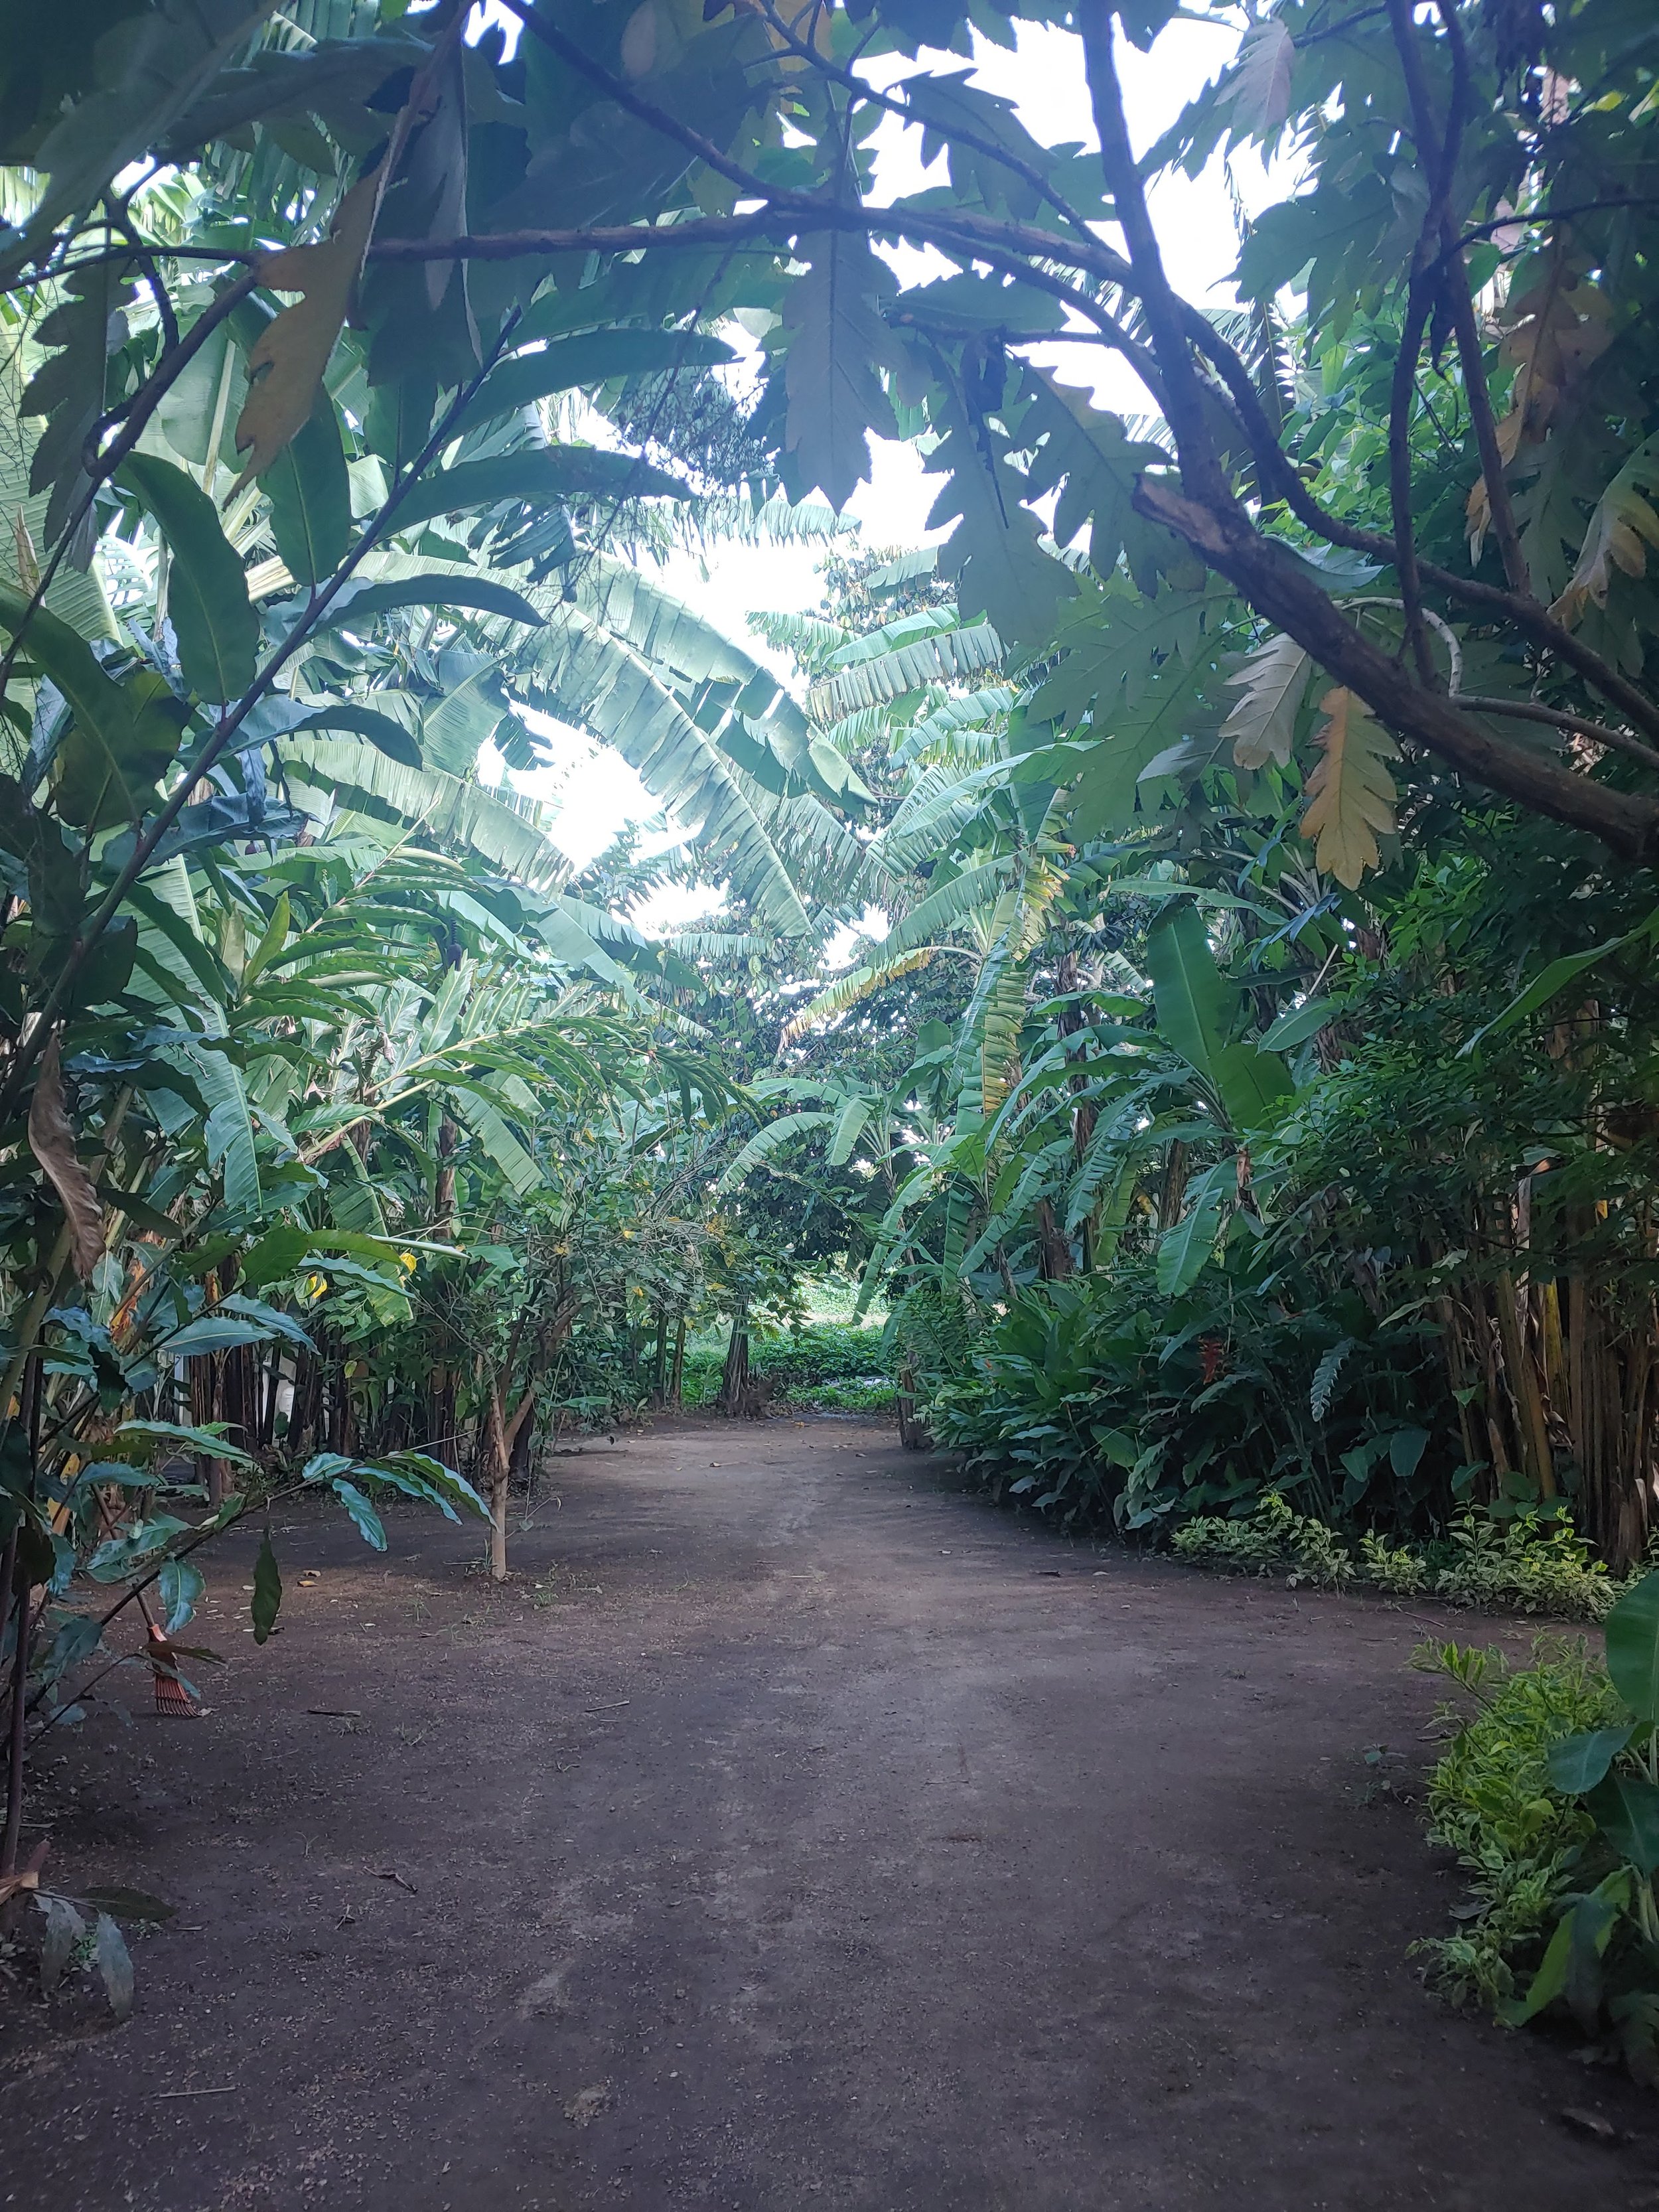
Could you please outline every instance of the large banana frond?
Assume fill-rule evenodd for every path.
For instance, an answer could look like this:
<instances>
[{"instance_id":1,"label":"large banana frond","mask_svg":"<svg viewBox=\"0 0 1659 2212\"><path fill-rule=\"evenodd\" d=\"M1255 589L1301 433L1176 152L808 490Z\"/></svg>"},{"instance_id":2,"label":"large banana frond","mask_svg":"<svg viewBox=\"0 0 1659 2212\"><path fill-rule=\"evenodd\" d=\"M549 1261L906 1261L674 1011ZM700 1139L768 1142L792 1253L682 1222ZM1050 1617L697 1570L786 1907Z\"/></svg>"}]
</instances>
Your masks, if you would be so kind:
<instances>
[{"instance_id":1,"label":"large banana frond","mask_svg":"<svg viewBox=\"0 0 1659 2212\"><path fill-rule=\"evenodd\" d=\"M986 997L980 1028L981 1050L981 1086L982 1109L988 1116L995 1114L1018 1075L1018 1041L1027 1005L1028 975L1024 962L1012 961L1002 964Z\"/></svg>"},{"instance_id":2,"label":"large banana frond","mask_svg":"<svg viewBox=\"0 0 1659 2212\"><path fill-rule=\"evenodd\" d=\"M698 499L690 518L701 537L712 540L735 539L746 544L823 543L848 533L854 526L823 502L810 499L791 502L781 491L759 503L743 496L704 494Z\"/></svg>"},{"instance_id":3,"label":"large banana frond","mask_svg":"<svg viewBox=\"0 0 1659 2212\"><path fill-rule=\"evenodd\" d=\"M780 1041L781 1048L823 1023L831 1019L899 977L929 965L943 947L928 945L877 959L851 970L817 996L784 1026Z\"/></svg>"},{"instance_id":4,"label":"large banana frond","mask_svg":"<svg viewBox=\"0 0 1659 2212\"><path fill-rule=\"evenodd\" d=\"M697 848L781 936L811 936L813 922L738 771L636 652L574 608L566 608L534 641L509 675L509 684L520 696L614 746L640 775L647 788L692 828Z\"/></svg>"},{"instance_id":5,"label":"large banana frond","mask_svg":"<svg viewBox=\"0 0 1659 2212\"><path fill-rule=\"evenodd\" d=\"M937 698L916 720L893 750L895 767L946 761L963 768L976 766L1000 751L1000 728L1021 695L1008 685L994 685Z\"/></svg>"},{"instance_id":6,"label":"large banana frond","mask_svg":"<svg viewBox=\"0 0 1659 2212\"><path fill-rule=\"evenodd\" d=\"M921 900L890 933L878 949L879 954L896 953L936 939L971 916L990 912L1006 887L1012 859L1006 854L972 866Z\"/></svg>"},{"instance_id":7,"label":"large banana frond","mask_svg":"<svg viewBox=\"0 0 1659 2212\"><path fill-rule=\"evenodd\" d=\"M570 873L570 860L547 833L543 810L510 793L493 793L476 784L432 769L415 769L392 760L362 738L298 737L283 741L280 756L296 799L310 811L325 814L331 809L356 809L422 828L434 842L457 845L539 892L555 891Z\"/></svg>"},{"instance_id":8,"label":"large banana frond","mask_svg":"<svg viewBox=\"0 0 1659 2212\"><path fill-rule=\"evenodd\" d=\"M1011 763L999 759L962 775L952 764L944 763L924 769L881 832L872 840L867 851L872 860L897 873L913 870L919 862L953 848L962 830L985 810L993 793L1005 780Z\"/></svg>"},{"instance_id":9,"label":"large banana frond","mask_svg":"<svg viewBox=\"0 0 1659 2212\"><path fill-rule=\"evenodd\" d=\"M32 596L42 562L41 550L50 544L46 521L51 491L29 492L30 472L39 440L39 422L20 414L21 384L17 351L9 351L0 364L0 579ZM95 569L82 570L66 562L47 591L45 605L86 639L113 639L118 634L104 586Z\"/></svg>"},{"instance_id":10,"label":"large banana frond","mask_svg":"<svg viewBox=\"0 0 1659 2212\"><path fill-rule=\"evenodd\" d=\"M846 647L834 655L830 672L813 696L812 709L820 720L830 722L866 707L897 698L934 684L964 680L1002 665L1003 642L988 623L957 627L956 617L940 609L897 623Z\"/></svg>"},{"instance_id":11,"label":"large banana frond","mask_svg":"<svg viewBox=\"0 0 1659 2212\"><path fill-rule=\"evenodd\" d=\"M747 617L750 627L775 649L788 652L809 669L821 667L848 642L853 634L845 625L821 616L756 611Z\"/></svg>"},{"instance_id":12,"label":"large banana frond","mask_svg":"<svg viewBox=\"0 0 1659 2212\"><path fill-rule=\"evenodd\" d=\"M621 641L654 669L666 671L685 685L695 686L711 680L753 687L745 710L798 731L802 743L809 737L805 715L768 668L744 647L663 588L636 566L598 556L586 565L576 583L574 604L592 623ZM551 613L554 602L544 602Z\"/></svg>"},{"instance_id":13,"label":"large banana frond","mask_svg":"<svg viewBox=\"0 0 1659 2212\"><path fill-rule=\"evenodd\" d=\"M836 1117L824 1111L799 1111L784 1115L761 1127L741 1148L720 1178L715 1189L722 1194L743 1181L752 1170L799 1137L811 1131L830 1127Z\"/></svg>"}]
</instances>

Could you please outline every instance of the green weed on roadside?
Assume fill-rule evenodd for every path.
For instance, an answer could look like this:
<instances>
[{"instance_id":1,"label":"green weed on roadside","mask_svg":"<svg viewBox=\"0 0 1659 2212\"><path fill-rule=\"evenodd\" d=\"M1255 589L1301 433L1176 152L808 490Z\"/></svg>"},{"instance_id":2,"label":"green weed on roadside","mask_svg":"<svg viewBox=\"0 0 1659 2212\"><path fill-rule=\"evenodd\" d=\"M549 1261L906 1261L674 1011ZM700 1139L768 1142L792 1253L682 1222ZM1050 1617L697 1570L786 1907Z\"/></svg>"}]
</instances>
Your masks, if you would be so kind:
<instances>
[{"instance_id":1,"label":"green weed on roadside","mask_svg":"<svg viewBox=\"0 0 1659 2212\"><path fill-rule=\"evenodd\" d=\"M1445 1674L1475 1709L1471 1716L1442 1709L1455 1734L1431 1778L1427 1800L1431 1838L1451 1849L1472 1877L1472 1897L1459 1933L1419 1944L1434 1978L1455 2001L1478 2000L1505 2023L1517 2027L1545 2015L1571 2022L1624 2058L1637 2078L1659 2087L1659 1575L1650 1575L1625 1589L1607 1617L1605 1666L1578 1646L1540 1643L1533 1667L1512 1670L1501 1655L1450 1645L1423 1647L1414 1663Z\"/></svg>"}]
</instances>

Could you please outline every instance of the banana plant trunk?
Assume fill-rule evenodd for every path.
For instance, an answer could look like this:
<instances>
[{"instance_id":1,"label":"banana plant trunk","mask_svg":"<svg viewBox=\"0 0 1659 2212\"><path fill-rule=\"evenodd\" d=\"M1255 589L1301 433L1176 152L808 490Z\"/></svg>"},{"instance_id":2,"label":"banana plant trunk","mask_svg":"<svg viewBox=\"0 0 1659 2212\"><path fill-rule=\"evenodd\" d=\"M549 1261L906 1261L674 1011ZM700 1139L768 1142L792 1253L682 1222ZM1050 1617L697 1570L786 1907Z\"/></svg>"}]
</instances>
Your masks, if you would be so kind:
<instances>
[{"instance_id":1,"label":"banana plant trunk","mask_svg":"<svg viewBox=\"0 0 1659 2212\"><path fill-rule=\"evenodd\" d=\"M718 1402L721 1413L732 1416L744 1410L750 1388L749 1361L749 1336L744 1310L734 1317L728 1343Z\"/></svg>"}]
</instances>

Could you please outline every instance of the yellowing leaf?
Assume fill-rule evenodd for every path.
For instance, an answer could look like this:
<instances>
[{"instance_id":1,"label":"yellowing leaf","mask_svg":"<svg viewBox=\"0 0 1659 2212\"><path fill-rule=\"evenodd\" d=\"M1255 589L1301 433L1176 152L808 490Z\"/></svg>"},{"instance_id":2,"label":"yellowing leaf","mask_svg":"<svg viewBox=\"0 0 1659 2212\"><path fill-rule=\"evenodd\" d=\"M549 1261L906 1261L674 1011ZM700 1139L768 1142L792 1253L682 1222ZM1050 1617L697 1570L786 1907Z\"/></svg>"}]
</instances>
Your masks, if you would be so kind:
<instances>
[{"instance_id":1,"label":"yellowing leaf","mask_svg":"<svg viewBox=\"0 0 1659 2212\"><path fill-rule=\"evenodd\" d=\"M1234 762L1243 769L1261 769L1270 758L1282 766L1289 762L1294 739L1296 717L1306 690L1310 658L1292 637L1280 633L1249 655L1244 665L1226 679L1228 685L1243 693L1223 724L1221 736L1234 740Z\"/></svg>"},{"instance_id":2,"label":"yellowing leaf","mask_svg":"<svg viewBox=\"0 0 1659 2212\"><path fill-rule=\"evenodd\" d=\"M88 1281L103 1251L102 1210L91 1178L76 1154L63 1091L58 1038L54 1030L40 1058L27 1122L28 1146L58 1194L72 1233L72 1254L77 1275Z\"/></svg>"},{"instance_id":3,"label":"yellowing leaf","mask_svg":"<svg viewBox=\"0 0 1659 2212\"><path fill-rule=\"evenodd\" d=\"M1324 753L1306 783L1309 800L1300 827L1303 837L1316 841L1316 865L1351 889L1357 887L1364 872L1380 865L1376 835L1394 830L1395 787L1382 762L1400 757L1397 746L1359 697L1342 686L1326 692L1319 706L1327 720L1315 736Z\"/></svg>"},{"instance_id":4,"label":"yellowing leaf","mask_svg":"<svg viewBox=\"0 0 1659 2212\"><path fill-rule=\"evenodd\" d=\"M250 454L229 497L269 468L309 419L332 350L351 307L378 212L386 163L352 188L340 204L329 239L321 244L282 250L260 264L261 283L275 290L301 292L301 300L279 312L258 340L248 359L249 392L235 430L235 447Z\"/></svg>"},{"instance_id":5,"label":"yellowing leaf","mask_svg":"<svg viewBox=\"0 0 1659 2212\"><path fill-rule=\"evenodd\" d=\"M1605 605L1614 566L1635 579L1646 573L1646 546L1659 547L1659 514L1644 494L1659 492L1659 436L1647 439L1628 459L1604 490L1593 513L1574 573L1550 612L1569 627L1577 623L1589 601Z\"/></svg>"}]
</instances>

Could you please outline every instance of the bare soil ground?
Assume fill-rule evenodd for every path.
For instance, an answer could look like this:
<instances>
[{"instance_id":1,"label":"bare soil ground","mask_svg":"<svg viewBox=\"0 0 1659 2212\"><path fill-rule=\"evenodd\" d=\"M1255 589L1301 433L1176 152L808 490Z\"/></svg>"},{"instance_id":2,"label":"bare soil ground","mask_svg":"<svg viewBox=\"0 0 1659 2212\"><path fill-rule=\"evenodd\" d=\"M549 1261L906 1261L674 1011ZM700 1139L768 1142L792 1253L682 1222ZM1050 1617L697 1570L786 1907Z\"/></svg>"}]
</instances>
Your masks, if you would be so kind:
<instances>
[{"instance_id":1,"label":"bare soil ground","mask_svg":"<svg viewBox=\"0 0 1659 2212\"><path fill-rule=\"evenodd\" d=\"M1528 1631L1203 1576L1067 1542L959 1493L944 1464L906 1455L873 1424L688 1422L556 1461L500 1591L477 1575L473 1534L399 1512L383 1559L334 1518L296 1518L283 1531L283 1631L257 1654L244 1626L254 1540L219 1558L204 1630L229 1656L199 1723L155 1720L143 1681L120 1676L136 1723L70 1735L37 1802L58 1881L142 1885L177 1900L179 1917L139 1946L137 2014L112 2033L88 2002L6 1999L0 2202L53 2212L1527 2212L1659 2203L1659 2111L1620 2077L1584 2072L1565 2049L1453 2015L1425 1991L1406 1953L1458 1893L1424 1848L1411 1806L1436 1689L1405 1663L1425 1632L1525 1639ZM1617 2148L1576 2133L1567 2110L1606 2116Z\"/></svg>"}]
</instances>

